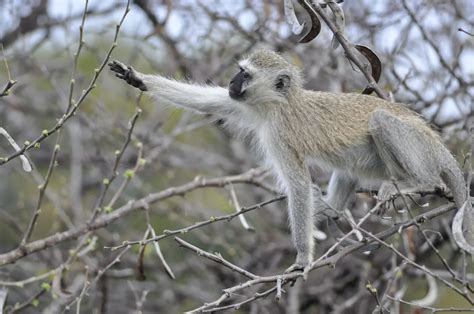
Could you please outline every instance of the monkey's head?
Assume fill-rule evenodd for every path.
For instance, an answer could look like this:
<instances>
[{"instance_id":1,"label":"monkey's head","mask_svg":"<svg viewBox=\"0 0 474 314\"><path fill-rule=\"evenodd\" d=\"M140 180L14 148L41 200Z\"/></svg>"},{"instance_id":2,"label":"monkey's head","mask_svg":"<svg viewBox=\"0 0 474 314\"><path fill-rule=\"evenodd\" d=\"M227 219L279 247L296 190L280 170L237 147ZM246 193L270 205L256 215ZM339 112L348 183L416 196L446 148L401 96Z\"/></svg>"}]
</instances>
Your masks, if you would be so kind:
<instances>
[{"instance_id":1,"label":"monkey's head","mask_svg":"<svg viewBox=\"0 0 474 314\"><path fill-rule=\"evenodd\" d=\"M301 86L301 75L299 70L277 53L267 50L261 50L252 54L247 58L239 62L239 71L232 79L229 84L229 96L233 99L252 103L279 102L288 99L290 94Z\"/></svg>"}]
</instances>

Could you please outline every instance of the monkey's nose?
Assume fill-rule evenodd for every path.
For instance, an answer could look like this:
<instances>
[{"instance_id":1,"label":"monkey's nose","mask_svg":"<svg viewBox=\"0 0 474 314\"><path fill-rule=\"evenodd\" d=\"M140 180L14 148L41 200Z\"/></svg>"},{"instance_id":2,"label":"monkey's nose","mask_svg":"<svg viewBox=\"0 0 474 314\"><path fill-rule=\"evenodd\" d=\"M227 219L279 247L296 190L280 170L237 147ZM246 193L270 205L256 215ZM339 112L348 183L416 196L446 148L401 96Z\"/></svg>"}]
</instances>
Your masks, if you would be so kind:
<instances>
[{"instance_id":1,"label":"monkey's nose","mask_svg":"<svg viewBox=\"0 0 474 314\"><path fill-rule=\"evenodd\" d=\"M234 89L229 89L229 96L233 99L237 99L235 100L242 98L242 97L245 93L245 91L241 92L242 91L237 91Z\"/></svg>"}]
</instances>

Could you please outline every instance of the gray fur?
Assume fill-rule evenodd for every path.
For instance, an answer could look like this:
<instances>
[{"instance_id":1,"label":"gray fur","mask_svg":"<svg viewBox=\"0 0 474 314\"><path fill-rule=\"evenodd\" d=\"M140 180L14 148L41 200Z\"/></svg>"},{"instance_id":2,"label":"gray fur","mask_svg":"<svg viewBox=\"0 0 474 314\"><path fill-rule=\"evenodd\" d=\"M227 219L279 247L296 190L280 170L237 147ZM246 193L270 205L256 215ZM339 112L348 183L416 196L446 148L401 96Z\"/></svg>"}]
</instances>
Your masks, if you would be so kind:
<instances>
[{"instance_id":1,"label":"gray fur","mask_svg":"<svg viewBox=\"0 0 474 314\"><path fill-rule=\"evenodd\" d=\"M338 94L305 90L302 86L302 76L299 70L276 53L268 51L259 51L240 62L240 67L251 74L251 79L242 86L245 97L241 100L230 99L226 88L179 82L156 75L144 75L124 66L123 72L115 62L112 69L130 84L147 91L161 104L177 106L225 119L228 127L237 133L245 135L251 134L256 140L257 148L272 167L279 182L288 195L289 219L293 238L297 251L296 263L287 270L303 269L313 259L313 215L325 209L328 205L336 209L344 209L352 197L358 181L373 180L387 181L392 177L413 185L437 185L445 183L453 193L457 206L461 207L467 198L466 188L462 173L455 160L436 135L418 115L404 106L370 96L358 94ZM335 170L330 182L328 195L322 200L313 191L306 162L310 159L315 160L319 165ZM284 78L284 88L276 88L276 78Z\"/></svg>"}]
</instances>

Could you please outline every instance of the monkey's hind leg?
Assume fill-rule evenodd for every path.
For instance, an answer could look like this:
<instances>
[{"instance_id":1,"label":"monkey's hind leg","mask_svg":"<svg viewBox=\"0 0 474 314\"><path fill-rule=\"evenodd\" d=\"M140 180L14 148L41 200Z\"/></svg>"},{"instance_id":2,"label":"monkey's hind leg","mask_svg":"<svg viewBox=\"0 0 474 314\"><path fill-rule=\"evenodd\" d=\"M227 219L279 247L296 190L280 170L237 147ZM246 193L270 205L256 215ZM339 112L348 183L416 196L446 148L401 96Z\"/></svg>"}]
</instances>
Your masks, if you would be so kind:
<instances>
[{"instance_id":1,"label":"monkey's hind leg","mask_svg":"<svg viewBox=\"0 0 474 314\"><path fill-rule=\"evenodd\" d=\"M393 178L399 182L399 188L402 189L412 186L432 187L441 185L442 180L440 176L442 168L437 157L441 145L435 137L431 138L427 132L416 126L402 120L393 114L385 110L380 109L373 112L369 120L369 131L375 144L378 155L382 160L386 168L385 176L389 179ZM390 181L382 185L379 198L383 201L392 196L397 190Z\"/></svg>"},{"instance_id":2,"label":"monkey's hind leg","mask_svg":"<svg viewBox=\"0 0 474 314\"><path fill-rule=\"evenodd\" d=\"M388 175L400 180L406 179L413 184L435 186L442 182L446 184L453 195L457 208L462 210L458 211L453 222L453 235L456 242L461 248L474 255L474 215L471 203L469 201L463 206L468 198L466 184L462 172L453 156L442 143L425 129L423 125L419 126L403 121L386 110L375 110L369 120L369 129L380 157L388 169ZM455 218L461 217L464 212L463 220Z\"/></svg>"}]
</instances>

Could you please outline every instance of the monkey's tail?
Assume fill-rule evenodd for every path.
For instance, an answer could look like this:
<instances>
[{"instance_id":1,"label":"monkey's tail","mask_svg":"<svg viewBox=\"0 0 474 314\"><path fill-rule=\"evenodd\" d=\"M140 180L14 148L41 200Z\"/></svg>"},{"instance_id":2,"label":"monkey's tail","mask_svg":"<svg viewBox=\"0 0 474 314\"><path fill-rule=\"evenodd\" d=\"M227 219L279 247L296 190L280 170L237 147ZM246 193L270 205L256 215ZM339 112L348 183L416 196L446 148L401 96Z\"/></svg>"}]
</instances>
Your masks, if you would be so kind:
<instances>
[{"instance_id":1,"label":"monkey's tail","mask_svg":"<svg viewBox=\"0 0 474 314\"><path fill-rule=\"evenodd\" d=\"M446 166L441 175L443 180L453 195L455 203L458 209L457 213L456 213L452 223L452 231L453 237L459 247L474 256L474 214L467 187L462 172L454 158L453 157L449 160L445 160Z\"/></svg>"}]
</instances>

